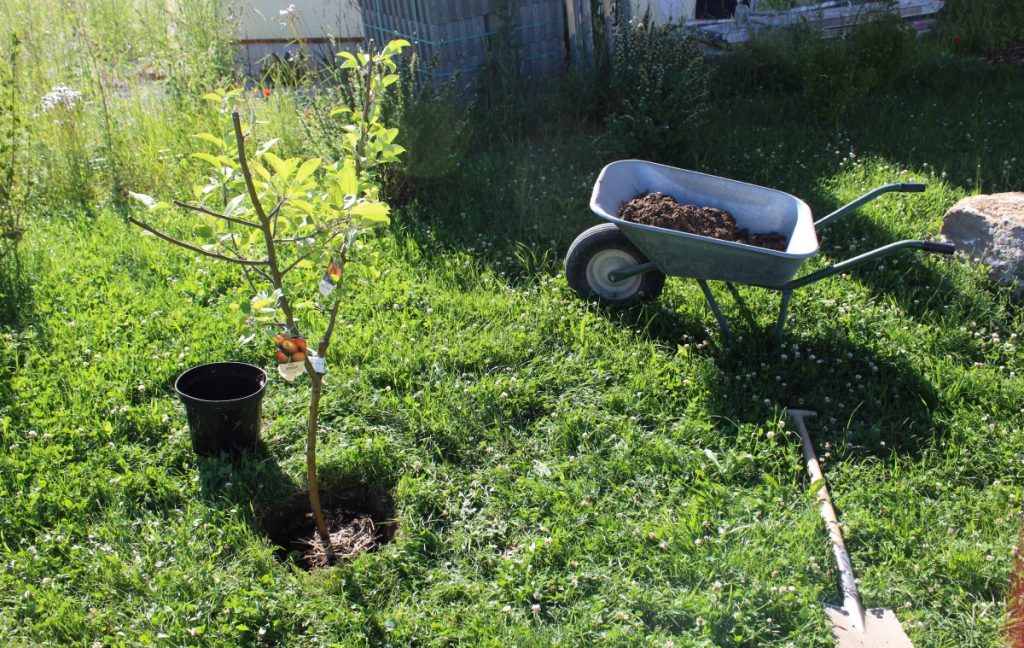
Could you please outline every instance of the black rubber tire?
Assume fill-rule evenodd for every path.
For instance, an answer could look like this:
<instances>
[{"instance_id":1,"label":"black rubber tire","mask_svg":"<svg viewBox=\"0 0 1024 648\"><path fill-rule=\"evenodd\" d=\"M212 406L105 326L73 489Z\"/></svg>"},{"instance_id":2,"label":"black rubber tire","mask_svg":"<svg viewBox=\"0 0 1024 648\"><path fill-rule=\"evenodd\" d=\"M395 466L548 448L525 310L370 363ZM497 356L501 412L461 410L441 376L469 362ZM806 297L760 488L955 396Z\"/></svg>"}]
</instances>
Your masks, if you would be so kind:
<instances>
[{"instance_id":1,"label":"black rubber tire","mask_svg":"<svg viewBox=\"0 0 1024 648\"><path fill-rule=\"evenodd\" d=\"M646 263L650 260L612 223L605 223L590 228L579 235L570 246L565 261L565 271L568 284L583 297L597 300L609 306L620 308L656 299L662 291L666 280L665 274L658 270L653 270L619 282L601 282L598 268L622 269L634 265Z\"/></svg>"}]
</instances>

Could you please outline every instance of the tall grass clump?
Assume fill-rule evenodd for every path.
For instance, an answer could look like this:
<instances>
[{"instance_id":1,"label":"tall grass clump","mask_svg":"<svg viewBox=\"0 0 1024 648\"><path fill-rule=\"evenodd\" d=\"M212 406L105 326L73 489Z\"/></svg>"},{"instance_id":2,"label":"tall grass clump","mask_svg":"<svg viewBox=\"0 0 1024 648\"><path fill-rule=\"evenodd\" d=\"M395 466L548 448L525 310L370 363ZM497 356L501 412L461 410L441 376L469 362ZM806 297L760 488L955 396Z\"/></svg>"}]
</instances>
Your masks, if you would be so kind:
<instances>
[{"instance_id":1,"label":"tall grass clump","mask_svg":"<svg viewBox=\"0 0 1024 648\"><path fill-rule=\"evenodd\" d=\"M913 36L893 14L856 25L843 39L823 40L817 31L804 28L768 33L754 38L748 46L722 65L716 79L723 87L743 92L753 90L802 95L799 112L822 122L833 122L837 126L857 106L868 97L890 89L909 57Z\"/></svg>"},{"instance_id":2,"label":"tall grass clump","mask_svg":"<svg viewBox=\"0 0 1024 648\"><path fill-rule=\"evenodd\" d=\"M22 214L27 190L24 170L27 166L24 156L23 143L26 135L23 123L24 117L20 97L18 58L21 45L16 35L11 35L8 49L0 62L0 264L14 252L24 233Z\"/></svg>"},{"instance_id":3,"label":"tall grass clump","mask_svg":"<svg viewBox=\"0 0 1024 648\"><path fill-rule=\"evenodd\" d=\"M417 187L435 183L447 177L466 156L476 131L470 116L475 103L472 97L459 93L459 78L436 78L420 74L422 61L413 53L400 61L399 82L393 85L383 108L388 122L394 124L399 130L397 142L407 150L400 164L393 167L384 178L384 190L388 195L401 201L414 193Z\"/></svg>"},{"instance_id":4,"label":"tall grass clump","mask_svg":"<svg viewBox=\"0 0 1024 648\"><path fill-rule=\"evenodd\" d=\"M53 2L11 0L0 5L0 35L6 43L14 33L21 38L21 96L31 137L25 153L33 159L53 161L37 167L38 195L46 195L46 212L95 213L103 204L121 202L126 186L169 186L189 175L180 162L166 151L184 149L197 121L203 118L191 99L199 89L208 88L234 76L232 43L236 29L223 3L210 0L170 3L159 0L138 0L129 4L112 0Z\"/></svg>"},{"instance_id":5,"label":"tall grass clump","mask_svg":"<svg viewBox=\"0 0 1024 648\"><path fill-rule=\"evenodd\" d=\"M988 52L1024 42L1024 4L1018 0L986 0L981 2L974 0L946 0L940 15L940 25L937 31L937 38L940 43L953 49L968 52Z\"/></svg>"}]
</instances>

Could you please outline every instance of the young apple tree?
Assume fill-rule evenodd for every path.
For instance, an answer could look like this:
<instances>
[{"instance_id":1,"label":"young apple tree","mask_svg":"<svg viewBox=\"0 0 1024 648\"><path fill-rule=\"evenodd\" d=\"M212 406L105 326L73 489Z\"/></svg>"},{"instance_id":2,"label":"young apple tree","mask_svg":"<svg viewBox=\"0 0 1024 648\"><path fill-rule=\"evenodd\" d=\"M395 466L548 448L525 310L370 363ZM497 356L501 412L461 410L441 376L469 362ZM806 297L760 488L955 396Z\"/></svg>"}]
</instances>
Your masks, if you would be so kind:
<instances>
[{"instance_id":1,"label":"young apple tree","mask_svg":"<svg viewBox=\"0 0 1024 648\"><path fill-rule=\"evenodd\" d=\"M341 280L362 235L389 222L389 206L379 199L379 168L396 161L404 149L394 143L398 131L381 123L381 102L385 88L398 81L395 57L410 43L395 39L376 52L371 41L368 52L341 52L342 68L350 70L356 90L356 106L338 108L333 113L344 120L340 159L329 163L319 158L280 157L273 152L276 140L257 143L255 133L257 123L240 90L216 91L203 98L220 106L224 132L196 134L209 148L191 156L210 165L211 173L204 183L193 188L191 200L164 202L142 194L131 194L149 209L146 221L131 217L127 220L159 238L199 254L239 266L253 294L252 301L241 306L252 322L272 327L279 333L274 341L288 349L288 359L310 378L310 398L306 429L308 490L318 534L328 556L332 556L331 541L320 502L316 458L318 415L326 359L342 301L339 291L333 289ZM302 331L311 326L322 326L319 342L306 348ZM191 217L183 222L169 214L187 212ZM168 234L184 230L184 236Z\"/></svg>"}]
</instances>

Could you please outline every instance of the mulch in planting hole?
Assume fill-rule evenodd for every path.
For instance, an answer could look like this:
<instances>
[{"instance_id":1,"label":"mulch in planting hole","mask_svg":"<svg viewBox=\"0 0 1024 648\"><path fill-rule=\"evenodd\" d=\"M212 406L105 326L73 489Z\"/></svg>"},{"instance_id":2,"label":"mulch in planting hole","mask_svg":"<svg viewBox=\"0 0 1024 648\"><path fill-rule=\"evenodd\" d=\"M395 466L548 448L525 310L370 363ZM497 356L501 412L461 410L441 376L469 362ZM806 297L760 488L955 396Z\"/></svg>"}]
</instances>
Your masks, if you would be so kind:
<instances>
[{"instance_id":1,"label":"mulch in planting hole","mask_svg":"<svg viewBox=\"0 0 1024 648\"><path fill-rule=\"evenodd\" d=\"M291 560L307 571L350 560L362 553L373 551L392 540L398 528L391 499L362 486L336 490L321 489L321 500L328 528L331 534L331 555L327 552L316 533L316 524L310 508L308 492L299 493L268 509L261 517L258 524L259 530L277 549L277 555L284 560Z\"/></svg>"},{"instance_id":2,"label":"mulch in planting hole","mask_svg":"<svg viewBox=\"0 0 1024 648\"><path fill-rule=\"evenodd\" d=\"M751 234L746 228L739 228L734 218L728 211L711 207L701 207L690 204L681 204L670 196L657 192L650 192L623 203L620 209L620 218L627 221L708 237L781 251L785 250L788 242L785 236L776 232Z\"/></svg>"},{"instance_id":3,"label":"mulch in planting hole","mask_svg":"<svg viewBox=\"0 0 1024 648\"><path fill-rule=\"evenodd\" d=\"M1009 64L1024 68L1024 43L1020 43L1007 48L987 54L983 58L990 63L995 64Z\"/></svg>"}]
</instances>

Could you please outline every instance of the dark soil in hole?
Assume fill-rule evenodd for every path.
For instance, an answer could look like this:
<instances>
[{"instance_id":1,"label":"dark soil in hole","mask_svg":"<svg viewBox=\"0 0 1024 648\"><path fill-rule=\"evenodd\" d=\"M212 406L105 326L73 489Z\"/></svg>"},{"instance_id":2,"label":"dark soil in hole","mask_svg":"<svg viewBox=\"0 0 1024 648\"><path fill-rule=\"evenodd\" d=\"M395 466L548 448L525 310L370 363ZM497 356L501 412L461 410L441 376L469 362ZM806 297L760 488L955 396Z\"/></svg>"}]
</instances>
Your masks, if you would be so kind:
<instances>
[{"instance_id":1,"label":"dark soil in hole","mask_svg":"<svg viewBox=\"0 0 1024 648\"><path fill-rule=\"evenodd\" d=\"M627 221L708 237L781 251L786 250L787 238L782 234L775 232L752 234L745 228L739 228L733 216L727 211L716 208L681 204L671 197L658 192L652 192L640 196L624 203L620 209L620 218Z\"/></svg>"},{"instance_id":2,"label":"dark soil in hole","mask_svg":"<svg viewBox=\"0 0 1024 648\"><path fill-rule=\"evenodd\" d=\"M983 58L990 63L997 64L1001 63L1014 65L1024 68L1024 42L986 55Z\"/></svg>"},{"instance_id":3,"label":"dark soil in hole","mask_svg":"<svg viewBox=\"0 0 1024 648\"><path fill-rule=\"evenodd\" d=\"M315 521L310 508L308 492L298 493L266 511L259 520L259 531L268 538L277 549L278 556L295 562L304 569L310 570L350 560L362 553L375 550L393 539L398 527L394 514L393 502L388 497L377 494L365 487L358 486L344 489L321 489L321 499L327 524L331 533L332 555L327 552L316 532Z\"/></svg>"}]
</instances>

